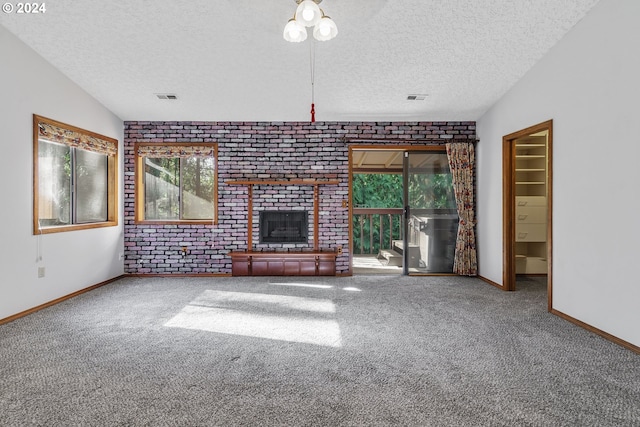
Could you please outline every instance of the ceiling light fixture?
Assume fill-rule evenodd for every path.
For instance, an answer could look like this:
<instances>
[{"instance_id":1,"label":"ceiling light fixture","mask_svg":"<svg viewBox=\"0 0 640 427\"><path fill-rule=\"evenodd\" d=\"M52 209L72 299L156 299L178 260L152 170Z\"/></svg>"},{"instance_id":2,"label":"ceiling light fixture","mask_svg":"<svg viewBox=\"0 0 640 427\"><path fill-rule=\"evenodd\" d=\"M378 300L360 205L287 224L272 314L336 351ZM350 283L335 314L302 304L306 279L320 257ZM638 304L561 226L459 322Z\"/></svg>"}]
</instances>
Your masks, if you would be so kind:
<instances>
[{"instance_id":1,"label":"ceiling light fixture","mask_svg":"<svg viewBox=\"0 0 640 427\"><path fill-rule=\"evenodd\" d=\"M286 41L293 42L301 42L307 39L307 32L305 27L293 18L289 20L289 21L285 27L283 36Z\"/></svg>"},{"instance_id":2,"label":"ceiling light fixture","mask_svg":"<svg viewBox=\"0 0 640 427\"><path fill-rule=\"evenodd\" d=\"M283 36L286 41L293 42L301 42L307 39L307 34L306 27L314 27L313 31L313 35L316 40L323 41L331 40L337 36L338 31L335 22L329 17L324 14L324 11L317 6L323 0L294 0L298 5L293 18L289 20L284 29Z\"/></svg>"},{"instance_id":3,"label":"ceiling light fixture","mask_svg":"<svg viewBox=\"0 0 640 427\"><path fill-rule=\"evenodd\" d=\"M307 27L313 27L312 33L314 38L319 41L325 41L330 40L336 37L338 32L337 27L333 20L324 14L324 11L317 6L323 0L294 0L298 5L293 17L286 24L283 32L283 36L286 41L298 43L306 40L308 36L307 31ZM310 50L311 82L311 122L315 123L315 104L314 100L315 86L315 51L314 47L315 43L310 43Z\"/></svg>"}]
</instances>

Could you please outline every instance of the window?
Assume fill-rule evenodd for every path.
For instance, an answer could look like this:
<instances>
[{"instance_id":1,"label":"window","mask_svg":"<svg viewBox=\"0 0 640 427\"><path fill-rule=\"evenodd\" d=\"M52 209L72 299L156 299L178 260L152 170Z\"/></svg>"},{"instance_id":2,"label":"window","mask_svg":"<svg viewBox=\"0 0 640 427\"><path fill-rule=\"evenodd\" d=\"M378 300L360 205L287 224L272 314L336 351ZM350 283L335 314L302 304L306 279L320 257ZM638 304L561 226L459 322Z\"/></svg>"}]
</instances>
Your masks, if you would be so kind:
<instances>
[{"instance_id":1,"label":"window","mask_svg":"<svg viewBox=\"0 0 640 427\"><path fill-rule=\"evenodd\" d=\"M138 143L135 148L136 156L136 221L150 223L215 223L217 219L217 145L213 143L173 143L169 144L147 143Z\"/></svg>"},{"instance_id":2,"label":"window","mask_svg":"<svg viewBox=\"0 0 640 427\"><path fill-rule=\"evenodd\" d=\"M33 119L34 169L33 202L34 234L41 234L117 225L117 140L46 118L34 115Z\"/></svg>"}]
</instances>

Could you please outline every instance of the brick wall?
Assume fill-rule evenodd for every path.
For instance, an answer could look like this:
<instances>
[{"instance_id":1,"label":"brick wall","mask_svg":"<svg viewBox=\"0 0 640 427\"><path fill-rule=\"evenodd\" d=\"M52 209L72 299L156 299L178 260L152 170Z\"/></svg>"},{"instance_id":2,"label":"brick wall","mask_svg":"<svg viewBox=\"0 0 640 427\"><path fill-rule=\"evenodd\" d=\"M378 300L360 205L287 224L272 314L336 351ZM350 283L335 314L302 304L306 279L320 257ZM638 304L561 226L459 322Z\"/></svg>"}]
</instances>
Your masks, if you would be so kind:
<instances>
[{"instance_id":1,"label":"brick wall","mask_svg":"<svg viewBox=\"0 0 640 427\"><path fill-rule=\"evenodd\" d=\"M441 145L454 140L476 140L475 122L413 122L407 123L385 122L176 122L125 122L125 191L124 195L125 251L125 272L133 274L206 274L231 272L231 261L227 254L231 250L247 250L247 213L248 191L246 186L226 185L227 181L242 179L285 179L298 178L339 179L340 185L320 185L319 228L319 247L333 249L341 245L344 251L337 261L338 274L349 271L349 239L348 208L343 208L342 200L348 200L348 146L353 145ZM135 142L218 142L218 225L160 225L134 224L135 189L134 163L135 159L134 146ZM253 190L254 220L254 249L275 247L258 243L258 210L308 210L310 224L308 244L290 245L299 248L313 248L313 186L284 186L255 185ZM182 247L187 247L187 253L183 254Z\"/></svg>"}]
</instances>

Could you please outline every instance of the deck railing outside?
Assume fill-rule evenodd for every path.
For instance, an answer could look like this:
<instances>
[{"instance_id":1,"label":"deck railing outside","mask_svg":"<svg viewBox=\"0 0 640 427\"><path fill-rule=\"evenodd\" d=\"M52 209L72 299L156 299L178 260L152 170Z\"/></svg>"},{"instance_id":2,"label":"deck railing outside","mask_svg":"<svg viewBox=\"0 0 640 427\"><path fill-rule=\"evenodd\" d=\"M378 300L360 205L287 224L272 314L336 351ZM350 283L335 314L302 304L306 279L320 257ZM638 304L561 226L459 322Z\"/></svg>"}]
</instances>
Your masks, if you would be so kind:
<instances>
[{"instance_id":1,"label":"deck railing outside","mask_svg":"<svg viewBox=\"0 0 640 427\"><path fill-rule=\"evenodd\" d=\"M403 208L353 208L353 237L354 245L353 249L355 254L378 254L380 250L391 249L394 240L401 240L403 235L403 223L402 218L403 212Z\"/></svg>"}]
</instances>

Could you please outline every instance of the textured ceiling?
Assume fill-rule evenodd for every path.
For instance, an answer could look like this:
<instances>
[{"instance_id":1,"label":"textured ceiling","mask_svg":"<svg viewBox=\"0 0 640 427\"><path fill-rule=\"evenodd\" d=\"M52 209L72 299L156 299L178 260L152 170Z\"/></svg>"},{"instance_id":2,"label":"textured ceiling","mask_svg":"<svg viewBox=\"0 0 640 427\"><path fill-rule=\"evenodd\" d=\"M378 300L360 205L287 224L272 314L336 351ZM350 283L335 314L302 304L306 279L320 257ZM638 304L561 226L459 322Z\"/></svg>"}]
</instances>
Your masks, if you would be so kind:
<instances>
[{"instance_id":1,"label":"textured ceiling","mask_svg":"<svg viewBox=\"0 0 640 427\"><path fill-rule=\"evenodd\" d=\"M58 0L46 3L46 13L36 15L0 14L0 23L26 43L123 120L296 121L308 121L311 99L311 46L315 46L315 89L316 119L320 121L404 121L476 120L494 103L593 7L599 0L324 0L320 6L338 24L339 34L335 40L314 43L312 37L296 45L282 40L282 29L295 10L295 0L82 0ZM158 100L156 93L176 93L178 101ZM408 94L429 94L424 101L407 101Z\"/></svg>"}]
</instances>

